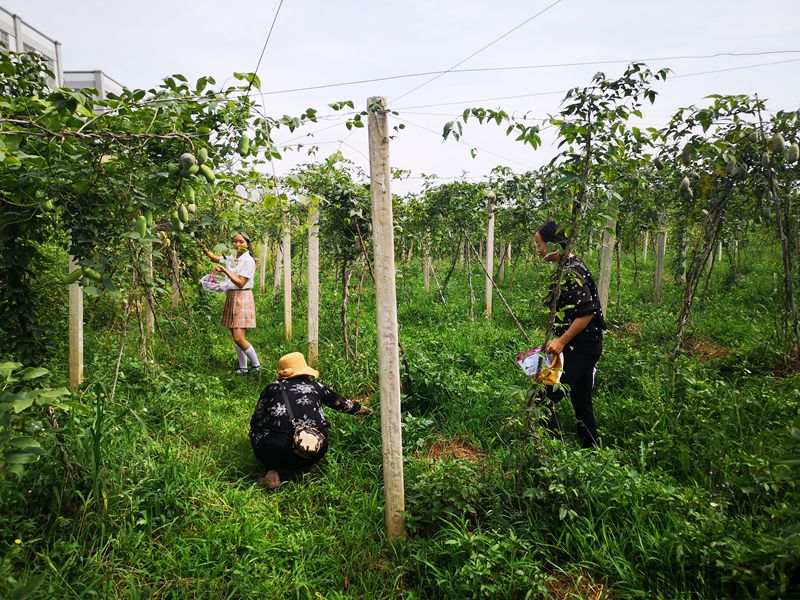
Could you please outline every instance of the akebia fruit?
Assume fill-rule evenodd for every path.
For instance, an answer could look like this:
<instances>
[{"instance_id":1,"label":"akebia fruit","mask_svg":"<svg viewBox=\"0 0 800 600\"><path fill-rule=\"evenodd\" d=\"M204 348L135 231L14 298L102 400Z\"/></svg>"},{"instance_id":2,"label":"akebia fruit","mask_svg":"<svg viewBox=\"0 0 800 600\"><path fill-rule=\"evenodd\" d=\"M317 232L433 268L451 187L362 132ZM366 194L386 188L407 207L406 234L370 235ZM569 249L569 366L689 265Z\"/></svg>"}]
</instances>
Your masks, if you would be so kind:
<instances>
[{"instance_id":1,"label":"akebia fruit","mask_svg":"<svg viewBox=\"0 0 800 600\"><path fill-rule=\"evenodd\" d=\"M689 166L691 162L691 155L690 150L688 146L685 146L682 151L681 154L681 159L683 163L685 166Z\"/></svg>"},{"instance_id":2,"label":"akebia fruit","mask_svg":"<svg viewBox=\"0 0 800 600\"><path fill-rule=\"evenodd\" d=\"M197 160L195 156L191 153L186 152L182 154L179 159L180 164L182 168L187 169L192 166L196 164Z\"/></svg>"},{"instance_id":3,"label":"akebia fruit","mask_svg":"<svg viewBox=\"0 0 800 600\"><path fill-rule=\"evenodd\" d=\"M180 219L177 211L172 211L171 216L171 220L173 231L177 232L181 232L184 228L184 224Z\"/></svg>"},{"instance_id":4,"label":"akebia fruit","mask_svg":"<svg viewBox=\"0 0 800 600\"><path fill-rule=\"evenodd\" d=\"M93 280L101 280L101 275L96 271L90 267L83 267L82 270L83 276Z\"/></svg>"},{"instance_id":5,"label":"akebia fruit","mask_svg":"<svg viewBox=\"0 0 800 600\"><path fill-rule=\"evenodd\" d=\"M204 176L209 183L213 183L215 180L215 174L207 165L203 164L204 165L200 165L200 174Z\"/></svg>"},{"instance_id":6,"label":"akebia fruit","mask_svg":"<svg viewBox=\"0 0 800 600\"><path fill-rule=\"evenodd\" d=\"M64 284L72 284L78 281L83 275L82 269L78 268L73 271L69 273L65 279Z\"/></svg>"},{"instance_id":7,"label":"akebia fruit","mask_svg":"<svg viewBox=\"0 0 800 600\"><path fill-rule=\"evenodd\" d=\"M775 133L770 140L768 144L769 150L775 153L783 152L785 147L785 142L783 136L779 133Z\"/></svg>"},{"instance_id":8,"label":"akebia fruit","mask_svg":"<svg viewBox=\"0 0 800 600\"><path fill-rule=\"evenodd\" d=\"M786 157L788 162L797 162L800 157L800 146L798 146L798 143L792 143L788 148Z\"/></svg>"},{"instance_id":9,"label":"akebia fruit","mask_svg":"<svg viewBox=\"0 0 800 600\"><path fill-rule=\"evenodd\" d=\"M203 165L208 159L208 150L205 148L201 148L198 152L197 161L199 165Z\"/></svg>"},{"instance_id":10,"label":"akebia fruit","mask_svg":"<svg viewBox=\"0 0 800 600\"><path fill-rule=\"evenodd\" d=\"M684 177L681 182L680 185L680 191L684 193L689 193L691 190L689 177Z\"/></svg>"},{"instance_id":11,"label":"akebia fruit","mask_svg":"<svg viewBox=\"0 0 800 600\"><path fill-rule=\"evenodd\" d=\"M237 149L240 156L244 157L249 154L250 146L250 139L246 136L242 136L239 141Z\"/></svg>"},{"instance_id":12,"label":"akebia fruit","mask_svg":"<svg viewBox=\"0 0 800 600\"><path fill-rule=\"evenodd\" d=\"M189 185L187 188L186 197L189 203L193 203L195 200L195 192L194 188Z\"/></svg>"},{"instance_id":13,"label":"akebia fruit","mask_svg":"<svg viewBox=\"0 0 800 600\"><path fill-rule=\"evenodd\" d=\"M144 212L143 214L145 218L147 226L151 226L155 223L154 222L153 214L151 209L147 208Z\"/></svg>"},{"instance_id":14,"label":"akebia fruit","mask_svg":"<svg viewBox=\"0 0 800 600\"><path fill-rule=\"evenodd\" d=\"M178 216L181 222L185 224L189 221L189 212L184 204L180 204L178 208Z\"/></svg>"},{"instance_id":15,"label":"akebia fruit","mask_svg":"<svg viewBox=\"0 0 800 600\"><path fill-rule=\"evenodd\" d=\"M653 162L654 165L656 169L660 171L663 170L664 166L663 162L659 159L661 158L656 157Z\"/></svg>"},{"instance_id":16,"label":"akebia fruit","mask_svg":"<svg viewBox=\"0 0 800 600\"><path fill-rule=\"evenodd\" d=\"M197 208L196 204L192 203L191 203L187 205L187 209L189 213L194 214L197 212Z\"/></svg>"},{"instance_id":17,"label":"akebia fruit","mask_svg":"<svg viewBox=\"0 0 800 600\"><path fill-rule=\"evenodd\" d=\"M189 176L197 174L200 169L199 165L196 164L191 166L187 169L184 172L185 175Z\"/></svg>"},{"instance_id":18,"label":"akebia fruit","mask_svg":"<svg viewBox=\"0 0 800 600\"><path fill-rule=\"evenodd\" d=\"M136 232L140 237L144 237L146 235L147 227L147 222L146 217L142 215L142 216L137 217L134 228Z\"/></svg>"},{"instance_id":19,"label":"akebia fruit","mask_svg":"<svg viewBox=\"0 0 800 600\"><path fill-rule=\"evenodd\" d=\"M762 155L761 162L762 162L762 166L767 167L771 166L770 165L770 153L765 151Z\"/></svg>"}]
</instances>

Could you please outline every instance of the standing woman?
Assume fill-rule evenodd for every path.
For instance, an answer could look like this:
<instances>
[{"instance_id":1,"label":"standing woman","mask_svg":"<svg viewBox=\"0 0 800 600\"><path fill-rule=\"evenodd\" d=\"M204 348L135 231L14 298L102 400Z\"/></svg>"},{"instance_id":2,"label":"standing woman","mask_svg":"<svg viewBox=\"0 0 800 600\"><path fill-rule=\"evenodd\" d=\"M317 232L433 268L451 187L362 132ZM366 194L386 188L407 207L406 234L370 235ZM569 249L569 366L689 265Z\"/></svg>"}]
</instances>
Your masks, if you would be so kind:
<instances>
[{"instance_id":1,"label":"standing woman","mask_svg":"<svg viewBox=\"0 0 800 600\"><path fill-rule=\"evenodd\" d=\"M554 330L554 338L548 342L544 352L554 354L564 353L564 366L559 383L568 385L568 393L575 412L577 434L582 447L589 448L596 444L598 438L592 402L594 379L594 369L602 352L602 337L606 326L595 282L590 272L581 259L570 252L567 256L562 275L561 288L556 307L557 313ZM552 221L548 221L537 230L535 237L538 253L543 260L557 265L562 258L567 241L562 228ZM552 411L548 426L554 433L561 430L556 404L565 396L564 390L547 387L546 394ZM554 280L545 303L549 307L558 282ZM556 244L561 247L554 249L547 244Z\"/></svg>"},{"instance_id":2,"label":"standing woman","mask_svg":"<svg viewBox=\"0 0 800 600\"><path fill-rule=\"evenodd\" d=\"M235 371L236 374L247 374L249 370L260 371L261 365L254 348L246 339L246 331L256 327L255 307L253 294L254 278L256 267L255 261L249 251L250 237L242 231L238 231L230 239L236 254L228 257L215 255L209 251L204 242L200 241L199 245L209 259L218 264L213 271L224 273L237 287L227 292L221 323L225 327L230 329L235 344L238 360L238 367ZM248 358L252 366L248 370Z\"/></svg>"}]
</instances>

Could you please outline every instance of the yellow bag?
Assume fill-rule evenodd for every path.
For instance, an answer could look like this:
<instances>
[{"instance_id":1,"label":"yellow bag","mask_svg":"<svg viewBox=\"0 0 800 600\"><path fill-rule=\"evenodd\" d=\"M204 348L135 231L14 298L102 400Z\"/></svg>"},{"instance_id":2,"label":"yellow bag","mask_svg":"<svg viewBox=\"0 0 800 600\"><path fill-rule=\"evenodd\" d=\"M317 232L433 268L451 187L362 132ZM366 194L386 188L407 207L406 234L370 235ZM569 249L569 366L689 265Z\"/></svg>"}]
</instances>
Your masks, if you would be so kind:
<instances>
[{"instance_id":1,"label":"yellow bag","mask_svg":"<svg viewBox=\"0 0 800 600\"><path fill-rule=\"evenodd\" d=\"M548 386L553 386L560 382L562 372L563 370L564 361L563 352L556 355L547 355L546 358L552 356L552 361L548 364L543 360L541 369L537 372L536 379L537 381Z\"/></svg>"}]
</instances>

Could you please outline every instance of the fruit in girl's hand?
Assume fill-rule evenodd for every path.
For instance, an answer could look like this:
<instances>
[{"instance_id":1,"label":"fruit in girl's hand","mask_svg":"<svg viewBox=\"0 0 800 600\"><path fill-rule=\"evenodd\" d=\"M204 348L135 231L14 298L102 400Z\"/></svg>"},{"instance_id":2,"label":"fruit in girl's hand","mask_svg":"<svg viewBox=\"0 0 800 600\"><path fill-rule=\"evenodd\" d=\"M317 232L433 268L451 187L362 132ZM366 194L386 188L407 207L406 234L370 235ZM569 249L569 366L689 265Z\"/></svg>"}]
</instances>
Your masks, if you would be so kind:
<instances>
[{"instance_id":1,"label":"fruit in girl's hand","mask_svg":"<svg viewBox=\"0 0 800 600\"><path fill-rule=\"evenodd\" d=\"M135 232L141 237L143 237L146 235L147 227L147 221L145 216L141 215L142 216L137 217L134 227Z\"/></svg>"},{"instance_id":2,"label":"fruit in girl's hand","mask_svg":"<svg viewBox=\"0 0 800 600\"><path fill-rule=\"evenodd\" d=\"M775 133L770 140L768 144L769 150L775 153L783 152L785 147L785 142L783 136L779 133Z\"/></svg>"},{"instance_id":3,"label":"fruit in girl's hand","mask_svg":"<svg viewBox=\"0 0 800 600\"><path fill-rule=\"evenodd\" d=\"M180 204L178 208L178 216L181 222L185 224L189 221L189 212L184 204Z\"/></svg>"},{"instance_id":4,"label":"fruit in girl's hand","mask_svg":"<svg viewBox=\"0 0 800 600\"><path fill-rule=\"evenodd\" d=\"M215 174L207 165L203 164L204 165L200 165L200 172L206 179L209 183L213 183L215 180Z\"/></svg>"},{"instance_id":5,"label":"fruit in girl's hand","mask_svg":"<svg viewBox=\"0 0 800 600\"><path fill-rule=\"evenodd\" d=\"M197 160L195 156L191 153L186 152L182 154L179 159L180 164L182 168L187 169L192 166L196 164Z\"/></svg>"}]
</instances>

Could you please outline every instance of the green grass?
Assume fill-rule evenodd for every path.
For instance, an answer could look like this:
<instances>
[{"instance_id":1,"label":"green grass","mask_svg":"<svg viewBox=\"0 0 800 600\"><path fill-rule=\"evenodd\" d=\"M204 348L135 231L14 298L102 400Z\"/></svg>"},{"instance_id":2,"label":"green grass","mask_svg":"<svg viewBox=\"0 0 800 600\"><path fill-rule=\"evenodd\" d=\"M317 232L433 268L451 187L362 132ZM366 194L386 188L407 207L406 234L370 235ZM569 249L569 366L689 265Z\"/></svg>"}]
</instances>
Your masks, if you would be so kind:
<instances>
[{"instance_id":1,"label":"green grass","mask_svg":"<svg viewBox=\"0 0 800 600\"><path fill-rule=\"evenodd\" d=\"M786 455L787 427L800 410L800 376L775 377L777 308L769 299L773 285L769 251L749 257L736 280L723 263L714 274L707 297L697 301L690 326L692 335L728 352L711 360L692 352L669 364L680 290L668 284L662 307L650 303L652 256L634 284L632 264L624 260L621 305L612 279L609 334L599 366L595 406L604 448L580 451L570 431L571 407L562 405L567 432L564 442L544 438L543 456L524 435L520 390L528 385L513 358L527 346L497 298L492 322L483 318L480 286L475 322L469 321L467 282L458 274L448 288L446 305L423 293L417 263L406 270L398 289L401 336L409 373L402 369L408 542L392 546L385 537L379 413L362 422L328 410L333 426L330 452L320 467L267 494L255 482L262 472L252 455L246 435L257 396L283 353L305 349L304 290L296 289L294 343L282 341L282 310L269 296L258 300L259 327L249 335L267 369L259 376L235 377L231 336L218 325L222 297L191 295L192 313L161 319L165 338L153 344L154 366L141 366L134 335L127 339L120 380L113 403L107 397L120 338L103 327L108 305L90 306L87 345L87 385L81 398L88 406L105 405L96 498L90 435L94 414L67 416L50 456L31 467L22 481L1 480L0 596L40 573L45 577L31 597L198 598L519 598L544 596L555 589L584 598L588 581L616 597L669 598L760 597L779 589L799 560L799 547L776 544L797 519L798 483L778 460ZM345 360L334 283L324 281L320 369L323 380L345 395L369 394L378 406L373 293L365 292L359 309L359 356ZM509 278L502 290L535 343L546 319L540 296L547 271L532 265ZM434 441L457 439L471 447L479 460L428 460L426 450ZM61 447L77 465L77 478L68 481L58 459ZM50 365L57 379L65 376L63 359ZM357 311L351 299L351 326Z\"/></svg>"}]
</instances>

